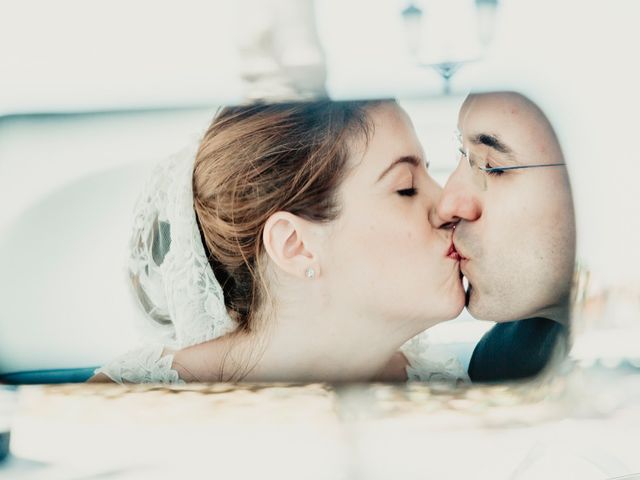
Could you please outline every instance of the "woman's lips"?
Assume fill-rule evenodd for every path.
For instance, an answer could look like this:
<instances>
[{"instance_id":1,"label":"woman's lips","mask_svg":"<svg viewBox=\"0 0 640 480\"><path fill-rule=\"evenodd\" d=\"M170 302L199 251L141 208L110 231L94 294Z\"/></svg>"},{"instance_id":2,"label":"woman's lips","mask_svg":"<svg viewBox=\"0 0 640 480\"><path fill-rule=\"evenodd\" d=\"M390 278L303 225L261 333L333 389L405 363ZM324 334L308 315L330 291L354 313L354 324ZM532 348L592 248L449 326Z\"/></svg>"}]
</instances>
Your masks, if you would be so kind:
<instances>
[{"instance_id":1,"label":"woman's lips","mask_svg":"<svg viewBox=\"0 0 640 480\"><path fill-rule=\"evenodd\" d=\"M457 251L454 244L452 242L446 255L447 257L452 259L456 261L458 261L462 258Z\"/></svg>"},{"instance_id":2,"label":"woman's lips","mask_svg":"<svg viewBox=\"0 0 640 480\"><path fill-rule=\"evenodd\" d=\"M453 244L453 240L446 255L447 257L452 259L456 261L459 261L466 260L466 257L462 256L457 250L454 243Z\"/></svg>"}]
</instances>

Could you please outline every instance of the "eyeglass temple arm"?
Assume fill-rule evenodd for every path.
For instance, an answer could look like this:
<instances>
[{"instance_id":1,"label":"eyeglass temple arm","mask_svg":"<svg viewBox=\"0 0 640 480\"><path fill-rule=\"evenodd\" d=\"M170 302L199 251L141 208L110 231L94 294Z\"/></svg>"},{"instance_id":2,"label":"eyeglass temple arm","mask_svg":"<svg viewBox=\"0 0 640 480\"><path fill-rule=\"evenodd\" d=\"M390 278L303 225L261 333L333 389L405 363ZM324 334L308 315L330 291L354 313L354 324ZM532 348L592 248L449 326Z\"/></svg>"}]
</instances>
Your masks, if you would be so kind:
<instances>
[{"instance_id":1,"label":"eyeglass temple arm","mask_svg":"<svg viewBox=\"0 0 640 480\"><path fill-rule=\"evenodd\" d=\"M491 168L477 167L481 170L485 172L503 171L508 170L512 170L530 168L546 167L557 166L564 166L567 164L561 163L554 163L550 164L526 165L519 166L501 167L493 167Z\"/></svg>"}]
</instances>

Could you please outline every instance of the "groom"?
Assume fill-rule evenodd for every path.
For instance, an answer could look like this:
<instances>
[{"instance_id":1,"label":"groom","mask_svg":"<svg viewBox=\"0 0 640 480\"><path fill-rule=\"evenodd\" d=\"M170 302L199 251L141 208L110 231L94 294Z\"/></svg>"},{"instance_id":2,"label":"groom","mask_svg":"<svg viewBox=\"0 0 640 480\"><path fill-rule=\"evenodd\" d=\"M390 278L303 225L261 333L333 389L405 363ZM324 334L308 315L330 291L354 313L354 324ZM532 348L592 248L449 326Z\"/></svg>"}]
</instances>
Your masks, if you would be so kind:
<instances>
[{"instance_id":1,"label":"groom","mask_svg":"<svg viewBox=\"0 0 640 480\"><path fill-rule=\"evenodd\" d=\"M461 160L446 184L437 211L441 228L452 228L454 244L461 257L461 270L468 282L466 307L475 318L498 322L474 348L468 371L471 381L499 381L530 377L540 372L555 353L566 348L569 324L569 304L575 253L575 229L573 205L568 176L560 146L550 122L535 104L521 94L502 92L470 95L461 108L458 121L458 137Z\"/></svg>"}]
</instances>

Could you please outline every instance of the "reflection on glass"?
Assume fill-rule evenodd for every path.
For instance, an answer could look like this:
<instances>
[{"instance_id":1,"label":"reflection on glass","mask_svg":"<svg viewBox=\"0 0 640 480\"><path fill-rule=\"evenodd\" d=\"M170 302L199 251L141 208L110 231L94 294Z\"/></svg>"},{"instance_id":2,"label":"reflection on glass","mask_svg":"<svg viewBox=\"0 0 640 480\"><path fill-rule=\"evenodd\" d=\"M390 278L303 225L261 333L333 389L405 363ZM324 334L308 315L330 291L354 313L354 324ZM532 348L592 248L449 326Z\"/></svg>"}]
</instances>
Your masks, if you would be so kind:
<instances>
[{"instance_id":1,"label":"reflection on glass","mask_svg":"<svg viewBox=\"0 0 640 480\"><path fill-rule=\"evenodd\" d=\"M112 350L95 361L47 364L49 356L22 369L11 367L0 372L3 380L20 383L21 370L40 370L30 379L42 379L46 369L71 368L73 372L54 370L55 378L70 381L103 363L102 379L132 382L232 381L421 381L454 385L525 378L540 372L566 343L575 238L571 194L562 152L548 119L530 100L516 93L471 94L463 103L457 118L431 131L418 110L410 116L393 100L256 103L223 108L215 115L202 139L177 155L159 162L147 181L124 174L101 178L102 189L95 189L96 177L78 180L78 189L43 200L50 221L59 225L72 204L94 220L93 204L114 205L104 198L124 190L119 185L127 178L127 189L138 194L127 265L133 285L117 284L134 290L146 322L141 339L144 347L118 358L113 352L132 348L120 338L130 305L104 278L112 266L102 266L100 290L114 292L109 301L126 313L117 325L101 321L105 334L78 341L78 350L109 344ZM474 318L498 322L478 343L470 341L457 350L433 337L431 328L458 317L465 308ZM26 215L2 242L0 265L29 265L32 249L23 248L39 224ZM462 150L477 162L460 161L441 188L431 145L447 143L453 129L458 129ZM94 238L101 222L74 222L74 239ZM85 272L76 278L90 292L98 280ZM73 242L62 243L54 258L67 258ZM86 258L95 258L95 243L86 241ZM33 218L39 219L44 206L35 205ZM77 294L68 301L80 306L83 297ZM121 264L113 260L113 271L120 273ZM40 263L32 268L42 273L46 265ZM25 288L18 276L14 288ZM53 288L43 280L42 290Z\"/></svg>"},{"instance_id":2,"label":"reflection on glass","mask_svg":"<svg viewBox=\"0 0 640 480\"><path fill-rule=\"evenodd\" d=\"M592 272L583 260L578 267L575 281L576 285L573 308L574 328L573 333L574 339L571 356L583 366L590 367L599 364L608 368L625 367L640 368L640 351L637 346L640 335L640 286L637 282L605 280Z\"/></svg>"},{"instance_id":3,"label":"reflection on glass","mask_svg":"<svg viewBox=\"0 0 640 480\"><path fill-rule=\"evenodd\" d=\"M315 381L416 380L457 384L473 381L511 380L533 376L543 370L554 356L566 351L575 247L575 233L572 200L564 158L551 124L536 104L515 92L470 95L460 109L457 127L461 150L465 155L441 190L428 172L429 159L406 112L394 101L329 102L325 101L249 105L225 108L216 116L196 152L174 158L159 168L146 188L134 231L131 274L147 311L155 311L152 299L157 297L173 323L173 350L151 349L111 362L96 379L123 381ZM453 352L432 343L424 331L457 316L465 305L473 317L498 323L472 349L468 366ZM148 377L128 368L142 357L148 362ZM158 220L165 226L164 235L151 234ZM153 285L166 287L150 294L145 289ZM362 344L363 331L373 340Z\"/></svg>"}]
</instances>

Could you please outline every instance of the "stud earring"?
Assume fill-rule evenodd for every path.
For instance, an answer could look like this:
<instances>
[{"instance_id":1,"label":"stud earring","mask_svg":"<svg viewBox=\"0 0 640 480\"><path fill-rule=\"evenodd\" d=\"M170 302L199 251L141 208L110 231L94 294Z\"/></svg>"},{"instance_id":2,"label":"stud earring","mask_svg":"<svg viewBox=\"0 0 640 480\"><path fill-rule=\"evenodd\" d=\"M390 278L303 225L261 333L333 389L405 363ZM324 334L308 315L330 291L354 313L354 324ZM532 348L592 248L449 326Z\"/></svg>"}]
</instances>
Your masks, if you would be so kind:
<instances>
[{"instance_id":1,"label":"stud earring","mask_svg":"<svg viewBox=\"0 0 640 480\"><path fill-rule=\"evenodd\" d=\"M315 277L315 270L312 268L310 267L306 269L305 274L307 278L312 279Z\"/></svg>"}]
</instances>

